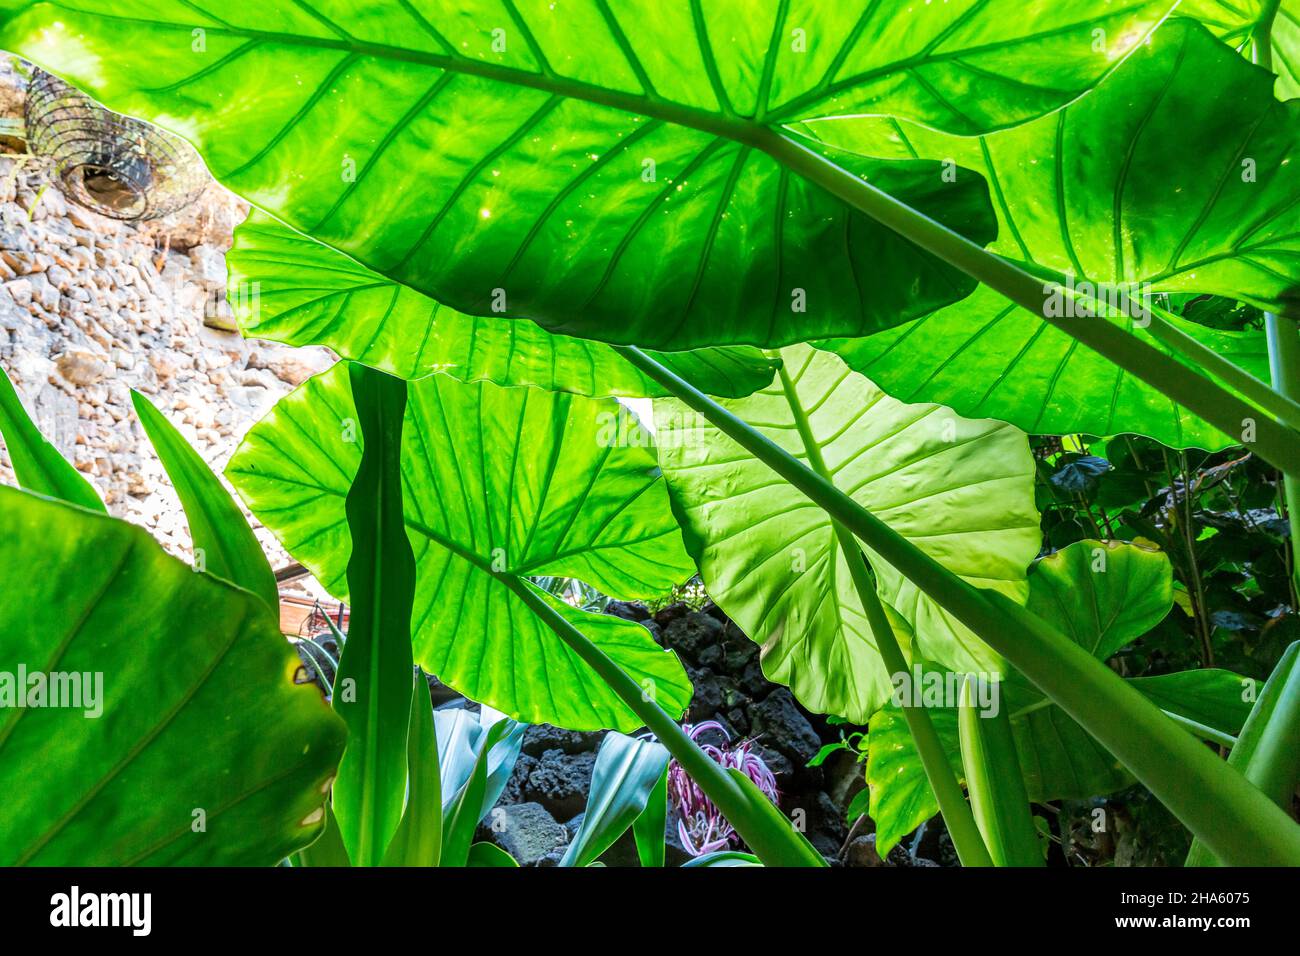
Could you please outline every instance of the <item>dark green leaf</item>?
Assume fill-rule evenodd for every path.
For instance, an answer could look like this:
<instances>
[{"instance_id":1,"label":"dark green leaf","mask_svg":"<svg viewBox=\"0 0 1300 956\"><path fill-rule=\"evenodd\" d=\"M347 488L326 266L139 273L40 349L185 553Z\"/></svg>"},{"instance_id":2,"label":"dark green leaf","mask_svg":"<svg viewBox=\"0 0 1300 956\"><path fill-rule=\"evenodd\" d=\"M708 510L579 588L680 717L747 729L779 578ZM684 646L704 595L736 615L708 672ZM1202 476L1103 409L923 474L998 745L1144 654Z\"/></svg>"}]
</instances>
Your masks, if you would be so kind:
<instances>
[{"instance_id":1,"label":"dark green leaf","mask_svg":"<svg viewBox=\"0 0 1300 956\"><path fill-rule=\"evenodd\" d=\"M318 836L323 828L323 805L343 744L343 728L312 685L293 682L300 665L263 600L170 558L141 528L18 490L0 487L0 580L22 582L22 600L0 601L0 788L0 864L55 866L144 865L272 865ZM28 692L40 685L84 689L79 706L16 706L17 676L25 670Z\"/></svg>"}]
</instances>

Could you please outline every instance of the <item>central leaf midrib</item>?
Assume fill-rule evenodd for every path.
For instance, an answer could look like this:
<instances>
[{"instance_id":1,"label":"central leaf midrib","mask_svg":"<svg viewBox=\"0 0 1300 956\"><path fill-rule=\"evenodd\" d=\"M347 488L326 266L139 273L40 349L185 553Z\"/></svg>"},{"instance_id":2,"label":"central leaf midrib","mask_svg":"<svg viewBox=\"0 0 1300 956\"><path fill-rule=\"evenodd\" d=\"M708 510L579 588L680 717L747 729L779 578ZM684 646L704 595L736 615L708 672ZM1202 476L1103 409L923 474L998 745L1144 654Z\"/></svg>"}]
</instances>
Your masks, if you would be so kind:
<instances>
[{"instance_id":1,"label":"central leaf midrib","mask_svg":"<svg viewBox=\"0 0 1300 956\"><path fill-rule=\"evenodd\" d=\"M551 74L533 72L470 59L364 41L336 39L224 26L204 27L208 34L317 49L333 50L354 55L434 67L454 73L475 76L511 85L527 87L567 98L658 119L759 147L774 134L768 127L741 116L720 114L654 97L622 92ZM193 28L174 23L95 12L97 18L129 24L189 31Z\"/></svg>"}]
</instances>

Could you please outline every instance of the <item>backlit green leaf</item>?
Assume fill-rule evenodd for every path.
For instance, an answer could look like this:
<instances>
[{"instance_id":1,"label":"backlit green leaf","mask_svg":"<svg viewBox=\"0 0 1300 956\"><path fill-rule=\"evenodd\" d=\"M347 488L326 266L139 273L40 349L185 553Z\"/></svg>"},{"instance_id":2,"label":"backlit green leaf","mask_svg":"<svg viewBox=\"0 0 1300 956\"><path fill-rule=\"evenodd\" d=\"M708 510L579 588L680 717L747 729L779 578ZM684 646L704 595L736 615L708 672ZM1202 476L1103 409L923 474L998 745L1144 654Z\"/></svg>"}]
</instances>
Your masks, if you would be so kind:
<instances>
[{"instance_id":1,"label":"backlit green leaf","mask_svg":"<svg viewBox=\"0 0 1300 956\"><path fill-rule=\"evenodd\" d=\"M105 506L88 480L60 455L53 445L46 441L29 417L6 372L0 367L0 430L15 476L22 487L33 492L105 513Z\"/></svg>"},{"instance_id":2,"label":"backlit green leaf","mask_svg":"<svg viewBox=\"0 0 1300 956\"><path fill-rule=\"evenodd\" d=\"M683 549L652 448L624 442L618 403L532 389L462 384L437 374L410 385L403 462L406 524L416 550L417 579L412 631L415 656L420 665L467 695L519 719L582 729L636 729L642 722L497 576L557 575L577 578L618 599L658 596L690 577L694 569ZM252 430L226 471L252 510L334 595L347 599L343 570L350 544L341 505L361 452L348 378L336 367L288 395ZM676 715L690 699L690 686L676 657L660 649L642 626L609 616L582 612L547 596L547 600Z\"/></svg>"},{"instance_id":3,"label":"backlit green leaf","mask_svg":"<svg viewBox=\"0 0 1300 956\"><path fill-rule=\"evenodd\" d=\"M550 333L528 320L467 316L440 305L422 294L378 275L340 252L306 238L256 210L235 232L235 244L227 257L231 292L229 297L245 335L301 345L317 343L328 345L341 355L410 379L439 371L465 382L489 381L504 385L527 385L591 396L660 396L668 394L604 344ZM740 398L772 382L776 363L755 347L735 346L683 352L653 353L657 359L710 394Z\"/></svg>"},{"instance_id":4,"label":"backlit green leaf","mask_svg":"<svg viewBox=\"0 0 1300 956\"><path fill-rule=\"evenodd\" d=\"M110 12L70 2L29 4L6 0L14 14L0 31L2 45L68 76L115 109L154 119L195 141L217 179L292 226L463 312L533 318L556 332L650 347L789 343L813 336L862 335L926 313L969 292L973 285L885 228L778 165L762 148L785 125L818 116L886 112L969 136L1050 112L1087 91L1129 54L1174 6L1174 0L1037 0L956 0L944 3L721 2L645 4L624 0L553 3L470 0L455 7L332 0L204 12L185 0L118 0ZM973 177L946 183L936 162L885 164L843 157L856 174L982 242L992 238L984 186Z\"/></svg>"},{"instance_id":5,"label":"backlit green leaf","mask_svg":"<svg viewBox=\"0 0 1300 956\"><path fill-rule=\"evenodd\" d=\"M978 586L993 588L1021 601L1028 592L1024 571L1039 548L1039 520L1032 493L1033 464L1024 434L1002 423L965 420L941 406L900 404L831 354L800 345L783 350L783 380L747 398L722 404L798 458L810 458L800 427L805 422L822 465L835 484L945 566ZM711 597L762 649L762 666L769 679L788 685L807 708L865 722L889 697L890 685L827 514L713 427L674 401L655 401L661 460L692 551ZM917 653L957 669L995 670L998 656L882 560L872 559L881 598L912 625Z\"/></svg>"},{"instance_id":6,"label":"backlit green leaf","mask_svg":"<svg viewBox=\"0 0 1300 956\"><path fill-rule=\"evenodd\" d=\"M1054 114L1018 128L968 140L947 136L913 125L868 118L808 123L813 135L872 155L948 157L988 178L1000 221L1000 236L991 249L1053 282L1093 283L1124 290L1146 303L1154 293L1214 293L1287 314L1300 311L1300 241L1290 212L1300 200L1300 168L1290 160L1300 123L1293 108L1273 100L1270 74L1249 64L1189 20L1173 22L1087 96ZM1078 342L986 288L974 296L931 316L862 340L823 342L901 399L945 402L963 414L993 416L1038 433L1144 434L1177 447L1220 447L1242 436L1225 436ZM1174 318L1171 323L1266 382L1269 375L1262 332L1216 332ZM1124 320L1137 335L1148 338L1143 315Z\"/></svg>"}]
</instances>

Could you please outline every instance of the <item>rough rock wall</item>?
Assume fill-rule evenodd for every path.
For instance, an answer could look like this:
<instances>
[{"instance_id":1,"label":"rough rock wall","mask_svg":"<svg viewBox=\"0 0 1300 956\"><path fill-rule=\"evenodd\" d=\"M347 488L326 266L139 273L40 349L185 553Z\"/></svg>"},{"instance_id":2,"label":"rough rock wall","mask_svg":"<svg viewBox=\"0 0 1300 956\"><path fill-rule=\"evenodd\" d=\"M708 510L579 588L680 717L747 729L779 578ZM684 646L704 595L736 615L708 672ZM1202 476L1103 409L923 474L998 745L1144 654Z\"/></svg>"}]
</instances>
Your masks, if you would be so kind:
<instances>
[{"instance_id":1,"label":"rough rock wall","mask_svg":"<svg viewBox=\"0 0 1300 956\"><path fill-rule=\"evenodd\" d=\"M96 486L112 514L145 526L173 554L188 556L190 544L182 509L132 409L130 389L144 393L219 473L249 427L294 386L335 360L326 349L303 349L243 338L209 325L232 323L225 299L225 253L248 206L213 182L195 204L171 217L138 226L105 218L69 203L50 182L43 162L21 154L0 156L0 360L41 430ZM6 64L0 68L0 116L22 116L22 76ZM288 560L268 533L258 531L277 568ZM0 450L0 481L14 483L8 457Z\"/></svg>"}]
</instances>

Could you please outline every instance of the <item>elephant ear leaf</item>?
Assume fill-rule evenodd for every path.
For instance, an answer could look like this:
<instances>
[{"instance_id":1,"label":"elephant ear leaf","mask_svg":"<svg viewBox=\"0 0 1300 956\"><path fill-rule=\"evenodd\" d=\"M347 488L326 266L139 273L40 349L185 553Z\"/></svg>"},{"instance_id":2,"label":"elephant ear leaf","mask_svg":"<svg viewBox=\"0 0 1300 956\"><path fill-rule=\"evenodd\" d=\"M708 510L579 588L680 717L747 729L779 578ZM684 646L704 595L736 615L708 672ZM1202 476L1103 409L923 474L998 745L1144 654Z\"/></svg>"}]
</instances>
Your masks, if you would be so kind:
<instances>
[{"instance_id":1,"label":"elephant ear leaf","mask_svg":"<svg viewBox=\"0 0 1300 956\"><path fill-rule=\"evenodd\" d=\"M1257 39L1259 29L1266 19L1270 22L1269 37L1272 66L1277 75L1275 90L1276 98L1284 101L1300 95L1300 10L1293 0L1259 0L1182 0L1177 9L1177 16L1196 19L1202 23L1222 41L1240 52L1251 63L1263 63L1264 58Z\"/></svg>"},{"instance_id":2,"label":"elephant ear leaf","mask_svg":"<svg viewBox=\"0 0 1300 956\"><path fill-rule=\"evenodd\" d=\"M815 117L859 112L899 116L969 136L1049 113L1090 89L1146 38L1175 5L1175 0L1135 0L1125 4L1072 0L1027 5L1021 0L913 4L903 16L895 4L749 3L642 4L628 1L501 5L497 0L471 0L456 6L339 2L203 12L186 0L159 0L107 14L63 4L34 4L7 18L0 44L71 78L114 109L160 121L195 141L217 179L287 223L463 313L530 317L555 332L664 350L726 344L785 344L819 336L867 334L963 297L975 285L769 155L787 125ZM877 162L845 155L853 173L980 242L994 238L986 190L976 177L947 178L937 161Z\"/></svg>"},{"instance_id":3,"label":"elephant ear leaf","mask_svg":"<svg viewBox=\"0 0 1300 956\"><path fill-rule=\"evenodd\" d=\"M24 580L24 601L0 602L0 661L29 678L18 688L11 673L0 674L0 783L7 797L0 806L0 863L7 865L271 865L314 840L324 829L324 802L343 747L343 726L312 685L294 683L301 664L278 632L276 617L260 598L210 576L195 573L133 525L13 489L0 489L0 573L5 581Z\"/></svg>"},{"instance_id":4,"label":"elephant ear leaf","mask_svg":"<svg viewBox=\"0 0 1300 956\"><path fill-rule=\"evenodd\" d=\"M1024 572L1040 545L1039 519L1031 492L1034 468L1025 435L1000 422L965 420L939 405L903 405L831 354L802 346L783 349L779 382L747 398L722 404L789 452L808 461L839 487L945 566L975 584L1023 601L1028 590ZM788 484L773 480L768 469L711 425L698 420L680 402L655 401L661 461L692 552L711 597L761 648L762 669L769 679L788 685L807 708L864 723L889 698L891 680L876 647L830 520L821 509ZM887 564L868 553L882 600L908 623L895 632L913 631L916 654L959 670L994 670L998 656Z\"/></svg>"},{"instance_id":5,"label":"elephant ear leaf","mask_svg":"<svg viewBox=\"0 0 1300 956\"><path fill-rule=\"evenodd\" d=\"M1157 625L1173 607L1173 571L1167 556L1147 544L1083 540L1038 561L1030 571L1030 595L1026 606L1100 659L1106 659ZM1005 705L1011 710L1020 760L1031 799L1078 798L1115 791L1133 780L1115 758L1016 671L1009 671L1004 682ZM1203 669L1129 680L1131 684L1166 711L1226 734L1235 734L1250 711L1242 699L1243 677L1222 669Z\"/></svg>"},{"instance_id":6,"label":"elephant ear leaf","mask_svg":"<svg viewBox=\"0 0 1300 956\"><path fill-rule=\"evenodd\" d=\"M404 515L415 550L417 576L412 635L416 663L467 695L528 723L546 722L575 729L637 729L642 722L531 610L506 582L532 589L608 654L669 712L681 714L692 693L681 664L638 624L576 609L537 590L526 578L551 575L578 578L612 597L628 600L662 595L693 574L652 448L621 440L629 428L617 403L525 388L467 385L437 374L411 384L403 434ZM361 455L349 378L337 366L288 395L249 434L226 471L251 509L333 594L346 599L345 563L351 547L342 504Z\"/></svg>"},{"instance_id":7,"label":"elephant ear leaf","mask_svg":"<svg viewBox=\"0 0 1300 956\"><path fill-rule=\"evenodd\" d=\"M344 357L410 379L438 371L467 383L487 381L502 385L525 385L595 397L655 397L667 393L605 344L548 332L531 321L462 314L371 270L341 252L308 238L256 210L237 229L227 263L230 272L228 297L245 335L298 345L325 344ZM771 383L777 362L753 346L735 346L653 354L657 360L710 394L739 398Z\"/></svg>"},{"instance_id":8,"label":"elephant ear leaf","mask_svg":"<svg viewBox=\"0 0 1300 956\"><path fill-rule=\"evenodd\" d=\"M1215 294L1288 315L1300 315L1300 237L1291 226L1291 211L1300 200L1300 177L1291 158L1300 123L1295 106L1274 100L1271 74L1247 62L1191 20L1175 20L1160 31L1160 41L1141 48L1087 96L1048 117L976 138L961 139L911 125L866 118L807 123L804 131L838 146L891 157L947 157L989 180L999 221L999 239L989 248L1053 284L1106 298L1119 289L1137 301L1117 322L1156 348L1171 352L1150 326L1152 313L1263 381L1270 380L1263 332L1221 332L1167 313L1159 295ZM965 301L867 338L821 342L901 399L946 403L964 415L997 417L1034 433L1142 434L1173 446L1218 448L1240 441L1240 435L1225 435L1145 383L990 289L984 288ZM1047 307L1083 322L1097 321L1062 297L1048 297Z\"/></svg>"},{"instance_id":9,"label":"elephant ear leaf","mask_svg":"<svg viewBox=\"0 0 1300 956\"><path fill-rule=\"evenodd\" d=\"M1172 567L1167 556L1157 549L1137 543L1081 541L1036 561L1031 570L1028 609L1058 627L1061 631L1102 661L1156 626L1170 610L1174 599Z\"/></svg>"},{"instance_id":10,"label":"elephant ear leaf","mask_svg":"<svg viewBox=\"0 0 1300 956\"><path fill-rule=\"evenodd\" d=\"M30 491L103 513L107 509L88 480L60 455L53 445L46 441L28 415L7 373L0 367L0 431L15 475L21 486Z\"/></svg>"}]
</instances>

